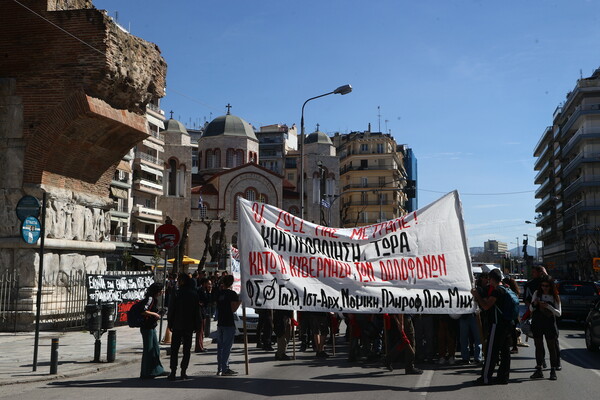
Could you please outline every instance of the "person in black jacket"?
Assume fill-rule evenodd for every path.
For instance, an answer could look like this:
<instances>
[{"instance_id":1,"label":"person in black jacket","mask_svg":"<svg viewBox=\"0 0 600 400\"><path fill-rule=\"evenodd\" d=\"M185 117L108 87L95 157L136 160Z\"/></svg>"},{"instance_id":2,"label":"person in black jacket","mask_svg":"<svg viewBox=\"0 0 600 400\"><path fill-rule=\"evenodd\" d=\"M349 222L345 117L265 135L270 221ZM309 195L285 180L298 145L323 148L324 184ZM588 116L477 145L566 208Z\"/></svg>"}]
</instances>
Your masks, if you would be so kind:
<instances>
[{"instance_id":1,"label":"person in black jacket","mask_svg":"<svg viewBox=\"0 0 600 400\"><path fill-rule=\"evenodd\" d=\"M191 282L191 277L185 273L180 273L178 277L178 290L172 295L170 304L168 310L168 326L172 333L170 363L171 372L168 379L173 380L176 378L176 372L178 361L178 355L180 346L183 341L183 355L181 363L181 379L187 379L186 371L189 364L193 333L198 330L202 322L200 313L199 298L195 287Z\"/></svg>"}]
</instances>

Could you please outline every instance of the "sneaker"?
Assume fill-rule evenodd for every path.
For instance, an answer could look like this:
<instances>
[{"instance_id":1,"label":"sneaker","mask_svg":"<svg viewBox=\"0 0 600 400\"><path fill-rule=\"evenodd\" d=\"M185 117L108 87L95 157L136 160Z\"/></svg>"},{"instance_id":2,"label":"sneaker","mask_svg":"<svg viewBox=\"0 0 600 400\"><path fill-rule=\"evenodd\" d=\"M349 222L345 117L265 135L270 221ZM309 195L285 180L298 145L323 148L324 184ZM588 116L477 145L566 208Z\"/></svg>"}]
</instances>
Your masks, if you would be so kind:
<instances>
[{"instance_id":1,"label":"sneaker","mask_svg":"<svg viewBox=\"0 0 600 400\"><path fill-rule=\"evenodd\" d=\"M456 357L453 356L449 357L448 362L449 365L454 365L456 363L455 358Z\"/></svg>"},{"instance_id":2,"label":"sneaker","mask_svg":"<svg viewBox=\"0 0 600 400\"><path fill-rule=\"evenodd\" d=\"M167 378L168 380L172 381L176 380L176 375L174 371L170 373Z\"/></svg>"},{"instance_id":3,"label":"sneaker","mask_svg":"<svg viewBox=\"0 0 600 400\"><path fill-rule=\"evenodd\" d=\"M222 372L221 371L217 371L216 376L222 376Z\"/></svg>"},{"instance_id":4,"label":"sneaker","mask_svg":"<svg viewBox=\"0 0 600 400\"><path fill-rule=\"evenodd\" d=\"M187 380L189 379L188 375L184 372L182 372L180 378L182 380Z\"/></svg>"},{"instance_id":5,"label":"sneaker","mask_svg":"<svg viewBox=\"0 0 600 400\"><path fill-rule=\"evenodd\" d=\"M227 370L222 373L222 376L235 376L239 374L237 372L230 369Z\"/></svg>"},{"instance_id":6,"label":"sneaker","mask_svg":"<svg viewBox=\"0 0 600 400\"><path fill-rule=\"evenodd\" d=\"M545 360L544 359L542 366L543 369L546 369L547 368L547 364Z\"/></svg>"},{"instance_id":7,"label":"sneaker","mask_svg":"<svg viewBox=\"0 0 600 400\"><path fill-rule=\"evenodd\" d=\"M536 369L534 373L529 377L532 379L541 379L544 377L543 374L542 369L536 367Z\"/></svg>"},{"instance_id":8,"label":"sneaker","mask_svg":"<svg viewBox=\"0 0 600 400\"><path fill-rule=\"evenodd\" d=\"M556 371L560 371L562 370L562 366L560 364L558 365L557 365L555 369Z\"/></svg>"},{"instance_id":9,"label":"sneaker","mask_svg":"<svg viewBox=\"0 0 600 400\"><path fill-rule=\"evenodd\" d=\"M423 374L423 370L420 369L415 367L411 367L413 368L409 368L405 371L407 375L419 375Z\"/></svg>"},{"instance_id":10,"label":"sneaker","mask_svg":"<svg viewBox=\"0 0 600 400\"><path fill-rule=\"evenodd\" d=\"M550 375L549 379L552 380L557 380L557 376L554 368L551 368Z\"/></svg>"},{"instance_id":11,"label":"sneaker","mask_svg":"<svg viewBox=\"0 0 600 400\"><path fill-rule=\"evenodd\" d=\"M441 357L437 362L438 365L445 365L446 363L446 359L443 357Z\"/></svg>"}]
</instances>

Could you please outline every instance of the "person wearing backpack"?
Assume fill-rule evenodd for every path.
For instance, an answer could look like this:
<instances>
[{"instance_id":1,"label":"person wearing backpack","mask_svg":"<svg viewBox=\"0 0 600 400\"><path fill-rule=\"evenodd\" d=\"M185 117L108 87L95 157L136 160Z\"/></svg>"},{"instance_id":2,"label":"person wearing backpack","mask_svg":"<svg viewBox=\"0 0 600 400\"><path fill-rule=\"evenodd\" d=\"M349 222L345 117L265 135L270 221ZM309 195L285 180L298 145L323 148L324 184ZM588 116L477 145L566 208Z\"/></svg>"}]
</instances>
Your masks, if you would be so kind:
<instances>
[{"instance_id":1,"label":"person wearing backpack","mask_svg":"<svg viewBox=\"0 0 600 400\"><path fill-rule=\"evenodd\" d=\"M550 276L546 275L541 278L539 288L533 294L531 301L530 309L532 313L532 331L535 345L536 365L536 371L531 375L531 379L539 379L544 377L542 372L545 355L544 342L545 337L550 357L550 380L557 380L556 371L559 365L558 347L557 343L558 337L558 331L556 318L561 316L561 307L560 298L555 284L553 280Z\"/></svg>"},{"instance_id":2,"label":"person wearing backpack","mask_svg":"<svg viewBox=\"0 0 600 400\"><path fill-rule=\"evenodd\" d=\"M164 376L169 375L164 370L160 360L160 350L155 329L157 325L157 321L161 318L158 308L158 299L164 289L162 283L153 283L147 290L144 299L140 300L143 305L143 310L141 313L143 320L141 323L140 330L143 341L143 350L141 364L141 370L140 377L144 379L151 379L160 376Z\"/></svg>"},{"instance_id":3,"label":"person wearing backpack","mask_svg":"<svg viewBox=\"0 0 600 400\"><path fill-rule=\"evenodd\" d=\"M480 377L475 381L475 385L508 384L510 372L512 331L514 328L514 312L513 301L508 288L501 285L502 275L499 269L493 269L489 274L489 284L491 288L491 293L487 298L483 298L474 287L471 291L472 295L483 310L494 310L490 315L490 321L487 334L488 338L486 356ZM500 364L498 370L496 380L492 380L497 361L500 360Z\"/></svg>"}]
</instances>

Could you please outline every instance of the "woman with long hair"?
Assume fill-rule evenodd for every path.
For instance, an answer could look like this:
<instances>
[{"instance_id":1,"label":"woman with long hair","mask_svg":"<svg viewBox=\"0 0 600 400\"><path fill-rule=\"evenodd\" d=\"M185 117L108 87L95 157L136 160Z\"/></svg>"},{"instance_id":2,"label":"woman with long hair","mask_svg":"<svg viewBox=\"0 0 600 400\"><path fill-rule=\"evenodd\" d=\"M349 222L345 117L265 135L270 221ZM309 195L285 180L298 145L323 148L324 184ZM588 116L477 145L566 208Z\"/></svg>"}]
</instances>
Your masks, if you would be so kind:
<instances>
[{"instance_id":1,"label":"woman with long hair","mask_svg":"<svg viewBox=\"0 0 600 400\"><path fill-rule=\"evenodd\" d=\"M160 360L160 350L155 329L157 325L157 321L161 318L158 308L158 299L163 290L163 285L159 283L153 283L147 290L145 297L141 301L145 305L141 314L144 318L140 331L143 341L143 348L140 378L154 378L158 376L162 376L169 375L164 370Z\"/></svg>"},{"instance_id":2,"label":"woman with long hair","mask_svg":"<svg viewBox=\"0 0 600 400\"><path fill-rule=\"evenodd\" d=\"M536 369L534 373L530 378L535 379L544 378L542 370L545 356L544 341L545 337L550 357L551 370L550 371L550 380L557 380L556 371L559 364L558 349L556 342L558 339L558 331L556 318L561 316L561 307L560 298L555 284L552 278L546 275L540 279L540 288L533 293L530 308L532 315L532 331L535 345L536 363Z\"/></svg>"}]
</instances>

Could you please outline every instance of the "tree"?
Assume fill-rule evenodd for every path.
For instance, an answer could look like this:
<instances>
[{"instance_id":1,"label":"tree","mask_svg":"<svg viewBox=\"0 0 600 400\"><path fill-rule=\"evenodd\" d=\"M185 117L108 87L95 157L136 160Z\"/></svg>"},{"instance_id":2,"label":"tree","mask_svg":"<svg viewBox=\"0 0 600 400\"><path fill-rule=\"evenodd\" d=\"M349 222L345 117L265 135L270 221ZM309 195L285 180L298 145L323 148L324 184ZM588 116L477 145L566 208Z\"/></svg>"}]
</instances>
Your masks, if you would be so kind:
<instances>
[{"instance_id":1,"label":"tree","mask_svg":"<svg viewBox=\"0 0 600 400\"><path fill-rule=\"evenodd\" d=\"M210 236L211 230L212 220L207 220L206 222L204 218L202 218L201 222L207 227L205 236L204 243L205 244L203 252L199 265L199 270L203 270L206 262L207 255L209 251L211 243Z\"/></svg>"}]
</instances>

